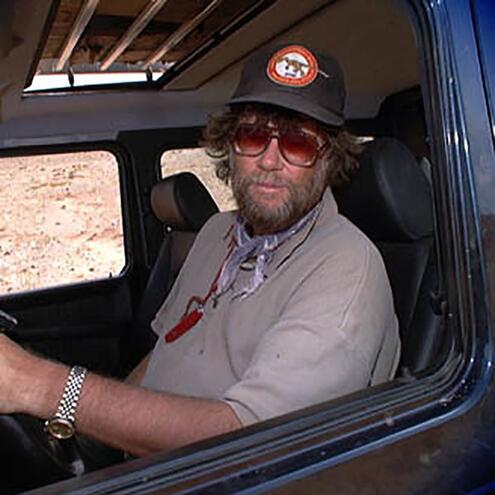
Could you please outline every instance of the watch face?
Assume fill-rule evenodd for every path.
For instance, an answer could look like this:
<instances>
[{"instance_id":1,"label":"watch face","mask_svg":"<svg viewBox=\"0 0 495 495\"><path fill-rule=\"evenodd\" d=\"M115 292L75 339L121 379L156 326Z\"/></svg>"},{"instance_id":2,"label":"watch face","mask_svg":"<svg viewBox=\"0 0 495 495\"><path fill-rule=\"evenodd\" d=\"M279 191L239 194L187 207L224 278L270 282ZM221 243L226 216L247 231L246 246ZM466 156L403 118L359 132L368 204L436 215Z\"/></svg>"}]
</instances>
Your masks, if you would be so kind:
<instances>
[{"instance_id":1,"label":"watch face","mask_svg":"<svg viewBox=\"0 0 495 495\"><path fill-rule=\"evenodd\" d=\"M74 432L74 428L73 424L69 420L55 417L48 420L46 427L48 432L54 437L58 439L67 439L73 436Z\"/></svg>"}]
</instances>

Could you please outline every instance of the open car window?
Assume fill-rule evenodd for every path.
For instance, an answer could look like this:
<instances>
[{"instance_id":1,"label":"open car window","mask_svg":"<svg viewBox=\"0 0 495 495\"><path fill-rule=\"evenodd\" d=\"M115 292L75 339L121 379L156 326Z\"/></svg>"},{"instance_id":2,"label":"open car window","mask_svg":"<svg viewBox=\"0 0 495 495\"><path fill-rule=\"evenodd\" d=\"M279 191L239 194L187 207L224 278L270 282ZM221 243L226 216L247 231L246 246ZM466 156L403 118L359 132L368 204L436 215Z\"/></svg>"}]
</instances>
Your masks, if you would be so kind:
<instances>
[{"instance_id":1,"label":"open car window","mask_svg":"<svg viewBox=\"0 0 495 495\"><path fill-rule=\"evenodd\" d=\"M168 177L172 175L184 172L190 172L196 175L206 187L218 206L220 211L228 211L236 208L235 200L233 199L232 192L229 186L216 177L213 159L207 155L203 148L188 148L187 149L169 150L163 153L161 157L161 174L162 178Z\"/></svg>"},{"instance_id":2,"label":"open car window","mask_svg":"<svg viewBox=\"0 0 495 495\"><path fill-rule=\"evenodd\" d=\"M0 292L7 293L47 288L55 285L75 283L118 276L125 264L118 164L116 157L108 151L81 151L69 153L44 154L0 158L0 219L1 225Z\"/></svg>"}]
</instances>

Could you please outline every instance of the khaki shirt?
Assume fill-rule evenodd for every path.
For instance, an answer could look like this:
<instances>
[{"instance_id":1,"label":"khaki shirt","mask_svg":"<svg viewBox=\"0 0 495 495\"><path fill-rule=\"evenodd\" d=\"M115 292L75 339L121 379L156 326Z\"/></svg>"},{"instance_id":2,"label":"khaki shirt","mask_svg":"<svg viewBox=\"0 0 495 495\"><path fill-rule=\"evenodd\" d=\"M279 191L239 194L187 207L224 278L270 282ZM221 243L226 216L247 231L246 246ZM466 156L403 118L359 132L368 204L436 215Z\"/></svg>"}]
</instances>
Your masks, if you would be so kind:
<instances>
[{"instance_id":1,"label":"khaki shirt","mask_svg":"<svg viewBox=\"0 0 495 495\"><path fill-rule=\"evenodd\" d=\"M199 234L171 292L157 314L152 326L159 337L142 384L151 389L189 396L222 400L229 404L244 425L276 416L389 380L394 376L400 353L400 344L391 291L381 256L369 239L350 222L339 214L331 190L326 189L322 207L316 218L277 249L266 271L267 278L253 294L244 299L233 296L249 279L253 272L242 269L232 288L219 298L215 306L210 298L204 309L204 316L195 326L173 343L166 343L163 336L180 321L191 296L205 297L228 252L231 228L236 218L235 212L220 213L210 219Z\"/></svg>"}]
</instances>

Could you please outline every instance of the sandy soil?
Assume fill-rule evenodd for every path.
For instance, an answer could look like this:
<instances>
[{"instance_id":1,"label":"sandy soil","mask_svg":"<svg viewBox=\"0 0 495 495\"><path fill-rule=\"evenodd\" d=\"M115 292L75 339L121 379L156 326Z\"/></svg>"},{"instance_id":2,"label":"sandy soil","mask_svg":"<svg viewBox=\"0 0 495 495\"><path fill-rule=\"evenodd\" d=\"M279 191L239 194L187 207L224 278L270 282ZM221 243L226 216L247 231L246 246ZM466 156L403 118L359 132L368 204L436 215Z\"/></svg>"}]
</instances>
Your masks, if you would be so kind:
<instances>
[{"instance_id":1,"label":"sandy soil","mask_svg":"<svg viewBox=\"0 0 495 495\"><path fill-rule=\"evenodd\" d=\"M109 152L86 152L82 153L0 159L0 293L7 293L111 276L118 273L125 265L116 160ZM197 174L215 198L221 209L230 209L234 206L229 189L214 177L212 165L201 150L169 151L163 159L163 175L189 170Z\"/></svg>"}]
</instances>

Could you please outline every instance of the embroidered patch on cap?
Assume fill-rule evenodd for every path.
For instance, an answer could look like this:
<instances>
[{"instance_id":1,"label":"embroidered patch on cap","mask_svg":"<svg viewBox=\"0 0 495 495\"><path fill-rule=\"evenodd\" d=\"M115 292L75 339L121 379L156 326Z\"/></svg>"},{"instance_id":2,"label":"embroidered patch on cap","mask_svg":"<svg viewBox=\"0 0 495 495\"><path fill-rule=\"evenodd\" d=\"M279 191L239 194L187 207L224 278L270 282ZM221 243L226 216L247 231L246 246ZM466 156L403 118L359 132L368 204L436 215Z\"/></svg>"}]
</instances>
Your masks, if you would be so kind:
<instances>
[{"instance_id":1,"label":"embroidered patch on cap","mask_svg":"<svg viewBox=\"0 0 495 495\"><path fill-rule=\"evenodd\" d=\"M318 64L314 55L307 49L298 45L291 45L276 52L269 61L267 67L267 73L270 79L274 82L283 85L298 87L306 86L315 80L318 74Z\"/></svg>"}]
</instances>

